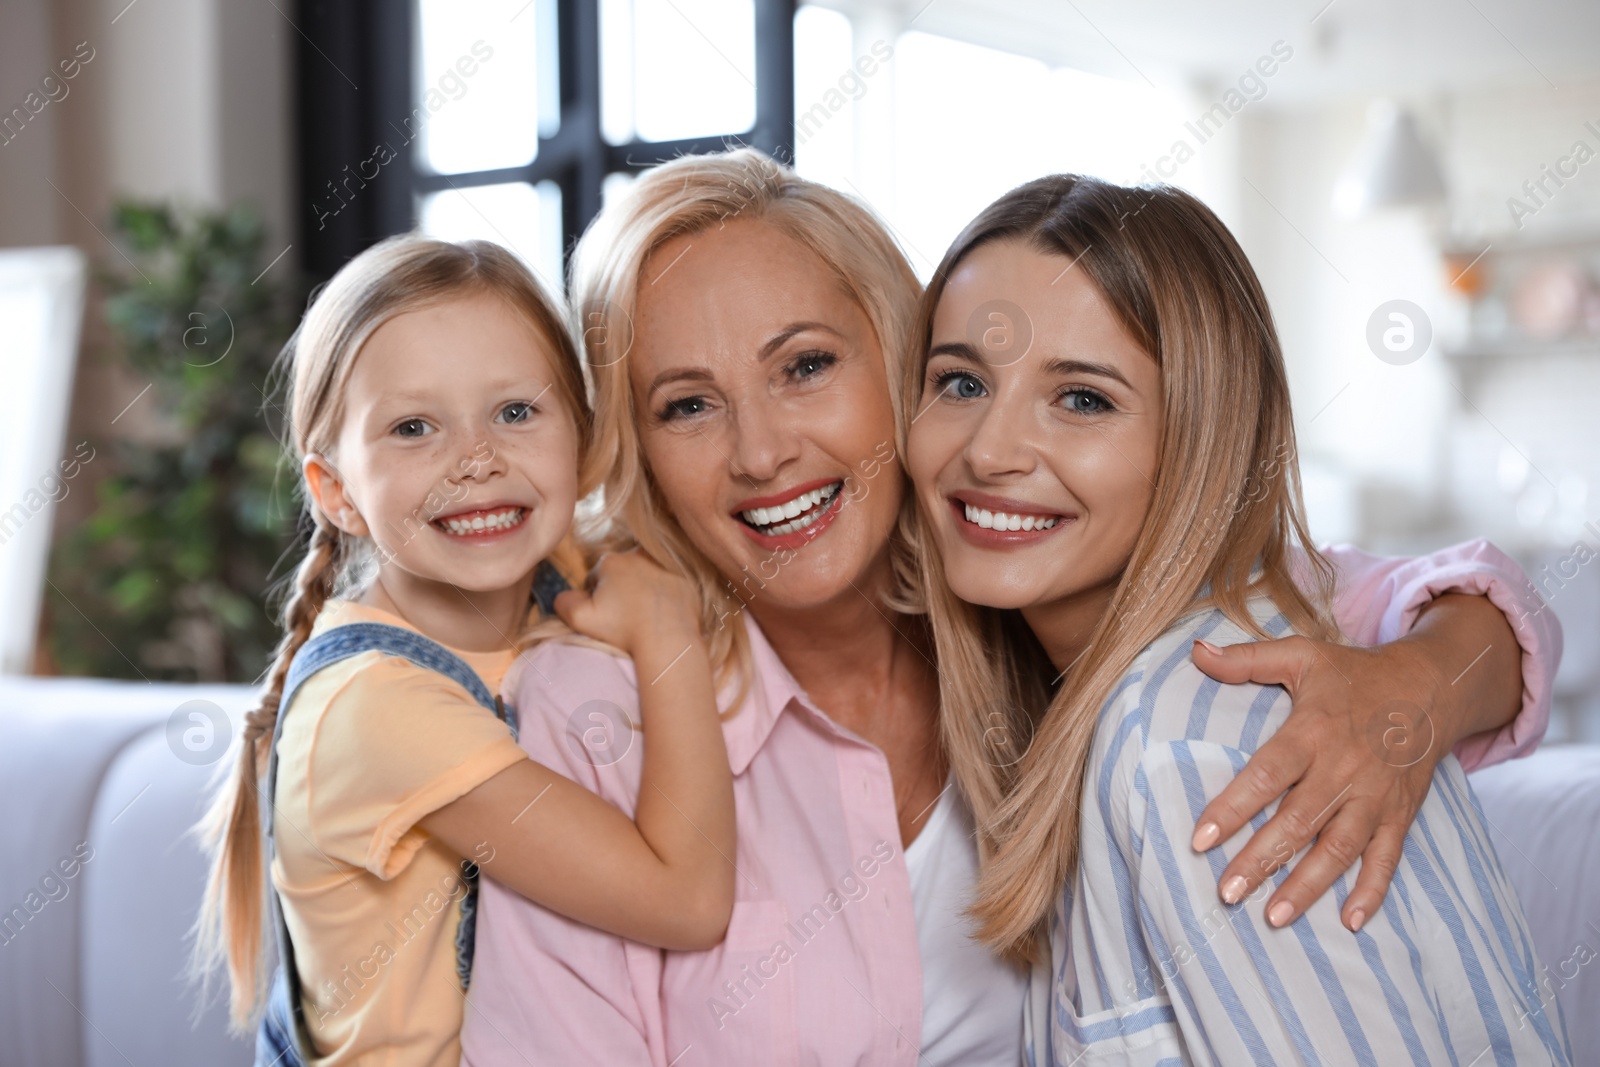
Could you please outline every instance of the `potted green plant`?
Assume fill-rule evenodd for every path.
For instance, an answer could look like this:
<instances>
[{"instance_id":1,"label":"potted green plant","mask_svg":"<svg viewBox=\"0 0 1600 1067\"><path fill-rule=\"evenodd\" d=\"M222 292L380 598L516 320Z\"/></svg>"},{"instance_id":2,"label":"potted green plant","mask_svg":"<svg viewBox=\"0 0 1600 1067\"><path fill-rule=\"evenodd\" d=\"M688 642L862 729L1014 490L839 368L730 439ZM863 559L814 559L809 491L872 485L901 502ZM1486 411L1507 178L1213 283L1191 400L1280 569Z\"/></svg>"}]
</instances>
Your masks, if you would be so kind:
<instances>
[{"instance_id":1,"label":"potted green plant","mask_svg":"<svg viewBox=\"0 0 1600 1067\"><path fill-rule=\"evenodd\" d=\"M164 205L123 202L114 207L113 231L133 270L102 271L103 309L121 359L152 384L139 403L155 406L142 421L154 433L90 438L110 473L97 481L93 514L58 537L50 568L48 647L62 673L131 678L248 682L258 678L277 639L277 625L267 609L267 590L293 538L293 477L283 477L282 414L270 381L275 358L293 328L297 287L264 260L264 226L250 210L182 211Z\"/></svg>"}]
</instances>

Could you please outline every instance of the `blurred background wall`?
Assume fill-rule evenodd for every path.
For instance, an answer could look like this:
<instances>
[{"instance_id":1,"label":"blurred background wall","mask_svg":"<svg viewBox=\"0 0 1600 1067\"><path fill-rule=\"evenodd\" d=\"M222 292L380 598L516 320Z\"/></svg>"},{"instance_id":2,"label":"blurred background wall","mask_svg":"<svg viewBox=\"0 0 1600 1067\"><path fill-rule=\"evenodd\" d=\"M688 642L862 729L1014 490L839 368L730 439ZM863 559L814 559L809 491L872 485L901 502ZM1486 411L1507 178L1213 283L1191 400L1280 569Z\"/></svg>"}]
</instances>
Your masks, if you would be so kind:
<instances>
[{"instance_id":1,"label":"blurred background wall","mask_svg":"<svg viewBox=\"0 0 1600 1067\"><path fill-rule=\"evenodd\" d=\"M66 96L49 102L21 128L5 126L6 142L0 146L0 247L75 245L97 263L124 266L106 236L113 199L120 196L219 207L244 202L252 204L278 236L291 232L294 147L292 132L294 29L273 4L194 0L51 3L46 0L3 0L0 17L0 108L26 110L28 93L39 93L42 80L83 51L93 56L66 85ZM81 358L67 438L73 442L101 434L144 385L109 348L103 317L93 307L85 318L85 349L103 352L108 359ZM56 522L58 529L70 527L93 505L91 492L63 497ZM136 404L117 423L117 433L152 432L146 413Z\"/></svg>"},{"instance_id":2,"label":"blurred background wall","mask_svg":"<svg viewBox=\"0 0 1600 1067\"><path fill-rule=\"evenodd\" d=\"M794 158L801 172L865 198L886 217L924 278L963 222L1005 188L1049 170L1081 170L1121 181L1173 180L1207 199L1237 233L1269 289L1292 369L1310 505L1319 536L1404 552L1487 535L1523 559L1568 626L1569 650L1555 737L1600 737L1593 654L1600 639L1600 581L1573 554L1600 509L1600 428L1590 409L1600 394L1600 163L1600 8L1567 0L1245 3L1204 10L1171 0L1137 5L955 0L901 4L840 0L794 6L769 0L508 0L481 4L184 0L6 0L0 8L0 108L16 113L60 61L90 54L60 99L8 127L0 152L0 247L73 245L113 273L131 265L108 220L119 197L219 210L247 203L265 224L259 263L298 294L373 239L415 225L446 236L485 236L510 244L556 281L564 252L605 197L651 161L740 139ZM152 396L127 406L150 381L124 361L91 292L67 438L161 436L164 415ZM1397 299L1421 311L1432 338L1423 351L1385 362L1367 341L1374 314ZM53 518L58 537L95 510L93 493L67 495ZM114 468L90 468L85 488Z\"/></svg>"}]
</instances>

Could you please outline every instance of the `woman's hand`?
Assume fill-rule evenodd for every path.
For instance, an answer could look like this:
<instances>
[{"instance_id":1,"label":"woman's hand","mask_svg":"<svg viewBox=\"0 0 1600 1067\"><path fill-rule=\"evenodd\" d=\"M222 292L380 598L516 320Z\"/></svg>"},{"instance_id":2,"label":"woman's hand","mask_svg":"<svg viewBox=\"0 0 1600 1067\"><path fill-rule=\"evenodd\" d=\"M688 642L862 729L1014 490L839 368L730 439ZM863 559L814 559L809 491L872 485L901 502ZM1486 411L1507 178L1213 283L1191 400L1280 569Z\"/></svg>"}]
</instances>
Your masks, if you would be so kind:
<instances>
[{"instance_id":1,"label":"woman's hand","mask_svg":"<svg viewBox=\"0 0 1600 1067\"><path fill-rule=\"evenodd\" d=\"M1223 899L1231 904L1244 898L1315 837L1316 843L1269 900L1265 913L1270 924L1282 927L1300 915L1360 858L1362 866L1341 915L1353 932L1380 908L1402 853L1402 843L1428 792L1434 768L1461 738L1508 723L1521 705L1520 649L1506 617L1483 597L1451 594L1424 607L1411 634L1391 644L1365 649L1294 637L1215 650L1197 642L1192 655L1197 666L1220 682L1282 684L1293 698L1293 712L1283 727L1263 744L1234 781L1206 807L1198 822L1192 847L1202 852L1233 836L1275 798L1288 791L1279 809L1225 869L1219 883Z\"/></svg>"}]
</instances>

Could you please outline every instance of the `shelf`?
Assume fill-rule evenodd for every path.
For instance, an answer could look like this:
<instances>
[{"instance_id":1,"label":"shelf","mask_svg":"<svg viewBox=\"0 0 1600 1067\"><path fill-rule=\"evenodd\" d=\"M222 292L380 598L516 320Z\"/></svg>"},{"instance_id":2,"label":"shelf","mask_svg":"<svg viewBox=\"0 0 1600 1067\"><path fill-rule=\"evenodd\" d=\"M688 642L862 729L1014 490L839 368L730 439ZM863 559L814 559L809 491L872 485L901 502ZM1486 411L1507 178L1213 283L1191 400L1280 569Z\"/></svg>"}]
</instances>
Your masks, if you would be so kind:
<instances>
[{"instance_id":1,"label":"shelf","mask_svg":"<svg viewBox=\"0 0 1600 1067\"><path fill-rule=\"evenodd\" d=\"M1546 341L1528 338L1507 338L1490 341L1468 341L1461 345L1441 348L1441 352L1447 359L1468 362L1502 359L1515 359L1561 357L1600 357L1600 337L1587 336L1560 340Z\"/></svg>"},{"instance_id":2,"label":"shelf","mask_svg":"<svg viewBox=\"0 0 1600 1067\"><path fill-rule=\"evenodd\" d=\"M1590 251L1600 247L1600 231L1586 230L1581 232L1559 231L1539 233L1526 233L1512 232L1486 236L1473 242L1464 243L1450 242L1441 247L1441 256L1473 260L1487 251L1488 257L1500 255L1528 255L1570 250Z\"/></svg>"}]
</instances>

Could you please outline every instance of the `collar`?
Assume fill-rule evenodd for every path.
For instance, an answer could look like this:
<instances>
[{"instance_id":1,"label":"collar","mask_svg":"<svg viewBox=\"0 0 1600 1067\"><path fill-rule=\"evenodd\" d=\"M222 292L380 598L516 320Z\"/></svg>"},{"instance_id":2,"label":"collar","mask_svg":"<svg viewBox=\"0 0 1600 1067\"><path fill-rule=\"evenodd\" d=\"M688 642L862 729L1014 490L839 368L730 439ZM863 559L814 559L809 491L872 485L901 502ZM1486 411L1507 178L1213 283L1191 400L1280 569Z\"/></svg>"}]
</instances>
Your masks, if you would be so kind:
<instances>
[{"instance_id":1,"label":"collar","mask_svg":"<svg viewBox=\"0 0 1600 1067\"><path fill-rule=\"evenodd\" d=\"M741 613L751 651L753 677L745 699L734 714L724 722L724 735L732 773L736 776L744 772L770 736L781 715L791 710L812 719L828 732L861 744L866 743L852 733L834 723L808 696L784 664L751 614L747 611Z\"/></svg>"}]
</instances>

